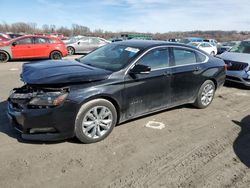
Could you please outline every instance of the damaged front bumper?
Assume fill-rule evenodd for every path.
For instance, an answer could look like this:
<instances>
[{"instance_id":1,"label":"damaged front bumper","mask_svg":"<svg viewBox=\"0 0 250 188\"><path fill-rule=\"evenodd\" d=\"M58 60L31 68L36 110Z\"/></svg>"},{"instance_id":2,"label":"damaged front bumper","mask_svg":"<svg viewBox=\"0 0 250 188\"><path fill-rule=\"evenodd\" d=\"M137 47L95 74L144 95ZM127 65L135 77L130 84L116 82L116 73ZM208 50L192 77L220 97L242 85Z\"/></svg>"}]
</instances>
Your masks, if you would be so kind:
<instances>
[{"instance_id":1,"label":"damaged front bumper","mask_svg":"<svg viewBox=\"0 0 250 188\"><path fill-rule=\"evenodd\" d=\"M10 96L8 100L7 114L12 126L21 133L23 139L31 140L46 141L53 141L65 139L70 138L74 136L74 125L75 119L77 112L77 104L67 99L61 104L56 106L37 106L31 105L30 101L37 96L38 91L33 91L25 89L20 88L12 92L17 96L22 96L18 98L13 98Z\"/></svg>"}]
</instances>

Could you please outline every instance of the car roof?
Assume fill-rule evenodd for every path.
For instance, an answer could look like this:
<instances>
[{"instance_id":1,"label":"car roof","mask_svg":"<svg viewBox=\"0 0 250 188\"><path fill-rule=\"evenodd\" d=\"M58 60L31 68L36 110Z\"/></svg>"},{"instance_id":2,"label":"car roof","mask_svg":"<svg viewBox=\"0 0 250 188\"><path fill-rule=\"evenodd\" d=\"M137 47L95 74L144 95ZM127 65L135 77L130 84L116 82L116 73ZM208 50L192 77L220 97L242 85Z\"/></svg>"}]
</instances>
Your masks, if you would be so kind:
<instances>
[{"instance_id":1,"label":"car roof","mask_svg":"<svg viewBox=\"0 0 250 188\"><path fill-rule=\"evenodd\" d=\"M158 46L165 45L170 45L181 46L190 48L190 46L188 45L187 45L180 43L169 42L157 40L135 40L131 39L131 40L120 41L115 43L116 44L124 45L136 48L145 49ZM191 49L192 48L194 47L191 47Z\"/></svg>"}]
</instances>

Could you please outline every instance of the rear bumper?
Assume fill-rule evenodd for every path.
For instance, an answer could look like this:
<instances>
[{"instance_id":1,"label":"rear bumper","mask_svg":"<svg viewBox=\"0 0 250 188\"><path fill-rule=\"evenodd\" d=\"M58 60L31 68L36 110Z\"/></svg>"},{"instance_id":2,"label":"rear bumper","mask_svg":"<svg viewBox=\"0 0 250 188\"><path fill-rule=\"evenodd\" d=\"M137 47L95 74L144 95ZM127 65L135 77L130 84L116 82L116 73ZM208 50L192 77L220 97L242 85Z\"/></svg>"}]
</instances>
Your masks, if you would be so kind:
<instances>
[{"instance_id":1,"label":"rear bumper","mask_svg":"<svg viewBox=\"0 0 250 188\"><path fill-rule=\"evenodd\" d=\"M226 78L227 81L238 83L248 87L250 87L250 75L249 75L250 73L248 73L244 70L245 71L227 71Z\"/></svg>"},{"instance_id":2,"label":"rear bumper","mask_svg":"<svg viewBox=\"0 0 250 188\"><path fill-rule=\"evenodd\" d=\"M74 106L71 104L67 104L62 106L55 109L32 109L18 110L13 107L9 101L8 103L7 114L11 124L17 131L21 133L22 138L26 140L49 141L54 141L61 140L69 138L74 137L74 118L75 120Z\"/></svg>"}]
</instances>

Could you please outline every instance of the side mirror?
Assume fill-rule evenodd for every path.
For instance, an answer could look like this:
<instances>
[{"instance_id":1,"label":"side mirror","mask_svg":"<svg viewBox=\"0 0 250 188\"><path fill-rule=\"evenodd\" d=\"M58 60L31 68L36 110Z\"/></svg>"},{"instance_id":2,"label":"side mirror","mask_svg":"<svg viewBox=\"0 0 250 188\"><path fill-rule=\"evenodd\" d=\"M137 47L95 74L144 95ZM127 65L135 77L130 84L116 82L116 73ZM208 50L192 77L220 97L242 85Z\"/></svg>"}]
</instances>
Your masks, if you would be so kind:
<instances>
[{"instance_id":1,"label":"side mirror","mask_svg":"<svg viewBox=\"0 0 250 188\"><path fill-rule=\"evenodd\" d=\"M130 71L130 73L135 74L149 74L151 70L152 69L148 66L139 64L136 64Z\"/></svg>"},{"instance_id":2,"label":"side mirror","mask_svg":"<svg viewBox=\"0 0 250 188\"><path fill-rule=\"evenodd\" d=\"M17 42L13 42L12 45L12 46L16 46L17 44Z\"/></svg>"},{"instance_id":3,"label":"side mirror","mask_svg":"<svg viewBox=\"0 0 250 188\"><path fill-rule=\"evenodd\" d=\"M79 45L80 43L81 42L76 43Z\"/></svg>"}]
</instances>

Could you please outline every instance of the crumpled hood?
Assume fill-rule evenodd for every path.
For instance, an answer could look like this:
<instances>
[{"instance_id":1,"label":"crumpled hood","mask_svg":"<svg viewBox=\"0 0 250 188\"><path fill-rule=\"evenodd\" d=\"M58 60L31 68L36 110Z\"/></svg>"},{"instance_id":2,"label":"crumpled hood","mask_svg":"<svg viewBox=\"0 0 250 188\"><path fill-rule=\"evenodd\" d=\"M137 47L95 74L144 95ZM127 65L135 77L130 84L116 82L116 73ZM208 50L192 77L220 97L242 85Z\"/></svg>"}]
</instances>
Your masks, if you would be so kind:
<instances>
[{"instance_id":1,"label":"crumpled hood","mask_svg":"<svg viewBox=\"0 0 250 188\"><path fill-rule=\"evenodd\" d=\"M223 59L224 60L226 60L238 62L246 63L250 64L250 54L244 53L227 52L225 52L217 56Z\"/></svg>"},{"instance_id":2,"label":"crumpled hood","mask_svg":"<svg viewBox=\"0 0 250 188\"><path fill-rule=\"evenodd\" d=\"M113 72L85 65L76 61L62 60L47 60L49 61L44 61L32 63L27 63L23 65L23 70L21 76L22 80L26 83L31 84L62 84L76 82L88 82L102 80L109 78L107 77Z\"/></svg>"}]
</instances>

